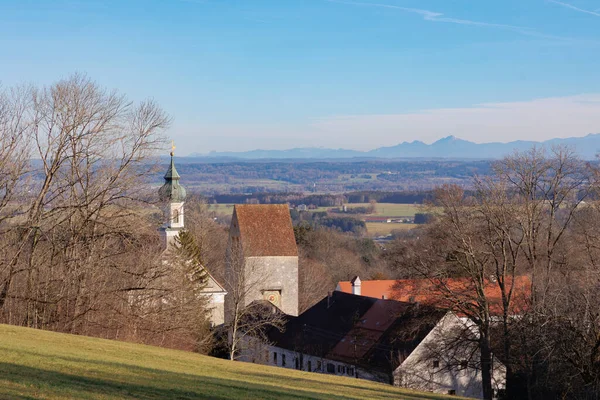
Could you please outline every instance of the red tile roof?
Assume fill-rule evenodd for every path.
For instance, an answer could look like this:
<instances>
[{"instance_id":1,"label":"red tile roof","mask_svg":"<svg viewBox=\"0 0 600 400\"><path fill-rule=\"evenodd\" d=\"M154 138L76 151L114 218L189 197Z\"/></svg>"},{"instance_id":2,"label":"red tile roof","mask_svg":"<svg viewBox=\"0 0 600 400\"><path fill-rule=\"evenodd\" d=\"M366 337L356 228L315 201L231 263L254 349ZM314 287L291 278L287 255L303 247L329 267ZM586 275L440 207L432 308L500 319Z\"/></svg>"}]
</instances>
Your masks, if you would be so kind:
<instances>
[{"instance_id":1,"label":"red tile roof","mask_svg":"<svg viewBox=\"0 0 600 400\"><path fill-rule=\"evenodd\" d=\"M463 278L449 278L437 282L426 279L380 280L364 280L361 284L361 295L380 299L382 298L408 302L416 302L433 305L444 308L455 309L458 299L466 304L473 303L476 293L474 288L469 279ZM531 279L527 276L516 276L513 293L513 313L523 312L531 293ZM487 280L483 291L490 304L490 311L494 314L502 314L502 298L501 291L497 283ZM352 294L352 285L350 281L342 281L338 283L339 291ZM452 292L452 296L446 295Z\"/></svg>"},{"instance_id":2,"label":"red tile roof","mask_svg":"<svg viewBox=\"0 0 600 400\"><path fill-rule=\"evenodd\" d=\"M237 223L239 227L241 242L243 246L245 256L249 257L256 256L297 256L298 254L292 223L288 205L276 204L274 205L235 205L234 210L232 225Z\"/></svg>"}]
</instances>

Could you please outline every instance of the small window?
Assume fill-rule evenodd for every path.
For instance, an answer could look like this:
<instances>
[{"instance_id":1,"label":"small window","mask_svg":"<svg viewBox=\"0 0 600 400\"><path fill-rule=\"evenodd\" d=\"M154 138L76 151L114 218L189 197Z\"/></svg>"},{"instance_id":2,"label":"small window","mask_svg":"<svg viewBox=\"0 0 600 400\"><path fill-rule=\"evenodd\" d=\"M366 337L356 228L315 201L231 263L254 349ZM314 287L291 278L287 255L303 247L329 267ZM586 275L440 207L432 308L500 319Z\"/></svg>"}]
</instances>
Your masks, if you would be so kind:
<instances>
[{"instance_id":1,"label":"small window","mask_svg":"<svg viewBox=\"0 0 600 400\"><path fill-rule=\"evenodd\" d=\"M327 372L330 373L335 373L335 365L331 363L327 363Z\"/></svg>"},{"instance_id":2,"label":"small window","mask_svg":"<svg viewBox=\"0 0 600 400\"><path fill-rule=\"evenodd\" d=\"M342 372L342 367L343 366L339 365L337 367L337 372L340 373Z\"/></svg>"},{"instance_id":3,"label":"small window","mask_svg":"<svg viewBox=\"0 0 600 400\"><path fill-rule=\"evenodd\" d=\"M173 212L173 221L174 223L178 223L180 222L179 219L180 213L178 209L174 209Z\"/></svg>"},{"instance_id":4,"label":"small window","mask_svg":"<svg viewBox=\"0 0 600 400\"><path fill-rule=\"evenodd\" d=\"M433 363L433 368L439 368L440 362L439 364L439 360L434 360Z\"/></svg>"},{"instance_id":5,"label":"small window","mask_svg":"<svg viewBox=\"0 0 600 400\"><path fill-rule=\"evenodd\" d=\"M317 361L317 369L318 371L322 371L322 363L319 359L319 361Z\"/></svg>"},{"instance_id":6,"label":"small window","mask_svg":"<svg viewBox=\"0 0 600 400\"><path fill-rule=\"evenodd\" d=\"M274 352L273 355L273 362L276 366L277 364L277 352Z\"/></svg>"},{"instance_id":7,"label":"small window","mask_svg":"<svg viewBox=\"0 0 600 400\"><path fill-rule=\"evenodd\" d=\"M352 367L348 367L347 370L347 375L352 376L354 375L354 368Z\"/></svg>"},{"instance_id":8,"label":"small window","mask_svg":"<svg viewBox=\"0 0 600 400\"><path fill-rule=\"evenodd\" d=\"M456 390L452 389L453 390L448 390L448 394L451 395L456 395Z\"/></svg>"},{"instance_id":9,"label":"small window","mask_svg":"<svg viewBox=\"0 0 600 400\"><path fill-rule=\"evenodd\" d=\"M300 369L299 357L298 359L298 357L295 357L295 369Z\"/></svg>"},{"instance_id":10,"label":"small window","mask_svg":"<svg viewBox=\"0 0 600 400\"><path fill-rule=\"evenodd\" d=\"M307 370L310 372L312 372L312 365L310 359L307 363Z\"/></svg>"},{"instance_id":11,"label":"small window","mask_svg":"<svg viewBox=\"0 0 600 400\"><path fill-rule=\"evenodd\" d=\"M285 366L286 366L286 358L285 354L282 354L281 359L282 364L280 365Z\"/></svg>"},{"instance_id":12,"label":"small window","mask_svg":"<svg viewBox=\"0 0 600 400\"><path fill-rule=\"evenodd\" d=\"M466 360L462 360L460 363L460 367L464 369L468 367L468 361Z\"/></svg>"}]
</instances>

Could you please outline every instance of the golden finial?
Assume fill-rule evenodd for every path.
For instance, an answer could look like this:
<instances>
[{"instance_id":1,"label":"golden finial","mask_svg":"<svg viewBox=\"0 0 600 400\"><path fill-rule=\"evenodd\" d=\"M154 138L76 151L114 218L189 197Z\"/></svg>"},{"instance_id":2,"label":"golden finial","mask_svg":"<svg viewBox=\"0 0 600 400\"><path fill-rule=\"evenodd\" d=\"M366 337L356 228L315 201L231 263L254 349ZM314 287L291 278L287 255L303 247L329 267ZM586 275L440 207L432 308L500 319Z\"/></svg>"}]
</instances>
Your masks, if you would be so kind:
<instances>
[{"instance_id":1,"label":"golden finial","mask_svg":"<svg viewBox=\"0 0 600 400\"><path fill-rule=\"evenodd\" d=\"M174 156L174 152L176 148L173 139L172 142L171 150L170 154L172 158Z\"/></svg>"}]
</instances>

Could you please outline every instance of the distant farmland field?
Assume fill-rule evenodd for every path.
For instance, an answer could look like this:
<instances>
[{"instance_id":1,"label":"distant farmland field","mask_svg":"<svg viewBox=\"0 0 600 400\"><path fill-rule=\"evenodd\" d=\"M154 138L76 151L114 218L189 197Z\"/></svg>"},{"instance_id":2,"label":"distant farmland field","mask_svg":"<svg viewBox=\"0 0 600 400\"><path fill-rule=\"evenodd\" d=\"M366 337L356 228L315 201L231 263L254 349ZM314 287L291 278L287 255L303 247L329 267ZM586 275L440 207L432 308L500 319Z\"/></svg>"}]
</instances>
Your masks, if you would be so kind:
<instances>
[{"instance_id":1,"label":"distant farmland field","mask_svg":"<svg viewBox=\"0 0 600 400\"><path fill-rule=\"evenodd\" d=\"M405 204L383 203L377 203L375 207L375 213L369 215L376 216L405 217L414 217L415 213L420 212L422 205L416 204ZM210 204L208 209L222 215L231 215L233 212L233 204ZM346 204L347 208L368 207L370 203L352 203L350 204ZM321 212L330 210L337 207L320 207L313 211L319 211Z\"/></svg>"},{"instance_id":2,"label":"distant farmland field","mask_svg":"<svg viewBox=\"0 0 600 400\"><path fill-rule=\"evenodd\" d=\"M413 217L417 213L421 211L422 205L416 204L406 204L384 203L375 203L375 213L370 215L384 216L395 217ZM346 204L348 208L363 207L368 207L370 203L354 203L350 204Z\"/></svg>"},{"instance_id":3,"label":"distant farmland field","mask_svg":"<svg viewBox=\"0 0 600 400\"><path fill-rule=\"evenodd\" d=\"M379 236L391 234L390 233L395 230L409 230L414 228L420 225L415 224L401 223L366 223L367 230L369 235Z\"/></svg>"}]
</instances>

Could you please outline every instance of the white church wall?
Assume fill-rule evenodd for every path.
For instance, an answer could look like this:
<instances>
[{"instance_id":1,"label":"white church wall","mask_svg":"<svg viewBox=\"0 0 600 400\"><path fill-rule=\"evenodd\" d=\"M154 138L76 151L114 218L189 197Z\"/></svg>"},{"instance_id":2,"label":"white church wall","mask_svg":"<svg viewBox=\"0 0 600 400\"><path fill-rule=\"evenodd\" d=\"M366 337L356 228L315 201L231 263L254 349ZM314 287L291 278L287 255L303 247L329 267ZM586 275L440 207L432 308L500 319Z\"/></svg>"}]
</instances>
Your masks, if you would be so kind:
<instances>
[{"instance_id":1,"label":"white church wall","mask_svg":"<svg viewBox=\"0 0 600 400\"><path fill-rule=\"evenodd\" d=\"M213 293L207 294L209 305L210 310L209 317L211 322L213 326L217 326L224 323L224 306L225 292L218 293Z\"/></svg>"}]
</instances>

